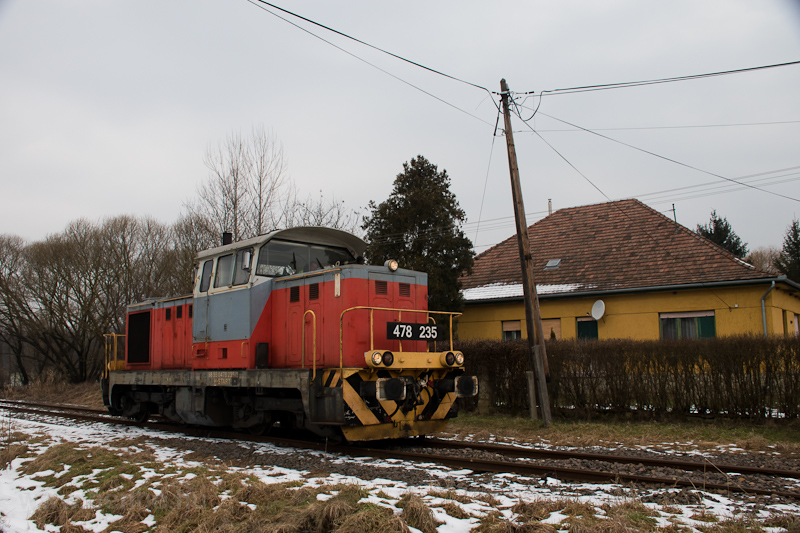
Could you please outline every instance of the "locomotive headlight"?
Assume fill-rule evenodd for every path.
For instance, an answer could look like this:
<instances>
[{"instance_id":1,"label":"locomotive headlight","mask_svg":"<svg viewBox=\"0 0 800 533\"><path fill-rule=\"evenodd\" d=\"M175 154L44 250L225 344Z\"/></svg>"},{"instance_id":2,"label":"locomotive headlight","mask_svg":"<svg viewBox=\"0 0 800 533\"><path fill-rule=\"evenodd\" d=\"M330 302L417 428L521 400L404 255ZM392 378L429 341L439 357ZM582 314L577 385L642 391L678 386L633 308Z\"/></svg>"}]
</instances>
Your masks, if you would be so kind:
<instances>
[{"instance_id":1,"label":"locomotive headlight","mask_svg":"<svg viewBox=\"0 0 800 533\"><path fill-rule=\"evenodd\" d=\"M383 364L388 367L392 365L394 360L394 357L392 352L388 351L383 353L382 360Z\"/></svg>"},{"instance_id":2,"label":"locomotive headlight","mask_svg":"<svg viewBox=\"0 0 800 533\"><path fill-rule=\"evenodd\" d=\"M371 357L371 361L373 365L378 366L383 362L383 356L380 352L376 351L372 353Z\"/></svg>"},{"instance_id":3,"label":"locomotive headlight","mask_svg":"<svg viewBox=\"0 0 800 533\"><path fill-rule=\"evenodd\" d=\"M397 260L390 259L385 262L384 265L386 267L391 271L393 272L397 270L399 268L399 264Z\"/></svg>"},{"instance_id":4,"label":"locomotive headlight","mask_svg":"<svg viewBox=\"0 0 800 533\"><path fill-rule=\"evenodd\" d=\"M463 353L459 352L455 352L455 361L458 366L460 366L464 364L464 357Z\"/></svg>"},{"instance_id":5,"label":"locomotive headlight","mask_svg":"<svg viewBox=\"0 0 800 533\"><path fill-rule=\"evenodd\" d=\"M452 352L446 352L443 356L443 361L444 365L448 366L452 366L455 364L456 358L454 353Z\"/></svg>"}]
</instances>

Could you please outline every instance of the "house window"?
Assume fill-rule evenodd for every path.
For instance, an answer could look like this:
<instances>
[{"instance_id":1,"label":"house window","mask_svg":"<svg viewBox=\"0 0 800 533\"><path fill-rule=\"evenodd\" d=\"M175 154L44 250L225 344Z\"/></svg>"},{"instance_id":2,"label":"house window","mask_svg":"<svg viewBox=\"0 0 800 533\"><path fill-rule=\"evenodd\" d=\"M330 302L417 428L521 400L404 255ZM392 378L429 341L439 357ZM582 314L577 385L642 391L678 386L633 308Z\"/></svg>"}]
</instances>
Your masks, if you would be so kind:
<instances>
[{"instance_id":1,"label":"house window","mask_svg":"<svg viewBox=\"0 0 800 533\"><path fill-rule=\"evenodd\" d=\"M660 313L660 326L661 338L670 340L677 339L686 339L713 338L716 336L714 311L701 311L697 312L673 313Z\"/></svg>"},{"instance_id":2,"label":"house window","mask_svg":"<svg viewBox=\"0 0 800 533\"><path fill-rule=\"evenodd\" d=\"M555 319L542 319L543 333L545 340L554 340L561 339L561 318Z\"/></svg>"},{"instance_id":3,"label":"house window","mask_svg":"<svg viewBox=\"0 0 800 533\"><path fill-rule=\"evenodd\" d=\"M595 340L598 339L598 324L595 319L588 317L582 317L577 319L577 339Z\"/></svg>"},{"instance_id":4,"label":"house window","mask_svg":"<svg viewBox=\"0 0 800 533\"><path fill-rule=\"evenodd\" d=\"M521 339L521 323L520 319L515 321L502 321L502 340L510 340Z\"/></svg>"},{"instance_id":5,"label":"house window","mask_svg":"<svg viewBox=\"0 0 800 533\"><path fill-rule=\"evenodd\" d=\"M544 270L553 270L558 269L559 265L560 267L561 259L559 258L557 259L552 259L548 260L547 264L545 265Z\"/></svg>"}]
</instances>

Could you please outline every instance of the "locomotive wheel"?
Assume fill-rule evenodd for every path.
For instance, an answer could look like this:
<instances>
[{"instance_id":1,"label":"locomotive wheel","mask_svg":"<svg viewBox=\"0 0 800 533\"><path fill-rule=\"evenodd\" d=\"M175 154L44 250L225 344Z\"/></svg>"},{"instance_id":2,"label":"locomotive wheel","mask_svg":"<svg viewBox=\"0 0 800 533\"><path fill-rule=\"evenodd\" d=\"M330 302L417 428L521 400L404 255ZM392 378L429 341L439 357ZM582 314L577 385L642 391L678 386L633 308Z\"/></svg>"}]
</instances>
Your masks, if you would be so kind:
<instances>
[{"instance_id":1,"label":"locomotive wheel","mask_svg":"<svg viewBox=\"0 0 800 533\"><path fill-rule=\"evenodd\" d=\"M129 416L129 419L133 420L139 424L146 422L149 417L149 409L147 405L143 404L138 412L133 415Z\"/></svg>"},{"instance_id":2,"label":"locomotive wheel","mask_svg":"<svg viewBox=\"0 0 800 533\"><path fill-rule=\"evenodd\" d=\"M260 423L247 428L248 433L254 436L263 436L269 434L270 430L272 429L273 425L272 423Z\"/></svg>"}]
</instances>

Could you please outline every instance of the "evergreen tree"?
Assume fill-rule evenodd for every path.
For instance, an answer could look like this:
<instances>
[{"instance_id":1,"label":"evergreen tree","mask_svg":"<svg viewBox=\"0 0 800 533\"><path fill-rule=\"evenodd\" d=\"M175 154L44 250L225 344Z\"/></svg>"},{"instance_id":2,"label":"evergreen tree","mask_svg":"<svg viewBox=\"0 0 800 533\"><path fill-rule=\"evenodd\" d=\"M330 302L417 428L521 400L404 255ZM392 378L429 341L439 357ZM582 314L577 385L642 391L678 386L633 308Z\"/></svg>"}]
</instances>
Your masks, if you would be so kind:
<instances>
[{"instance_id":1,"label":"evergreen tree","mask_svg":"<svg viewBox=\"0 0 800 533\"><path fill-rule=\"evenodd\" d=\"M422 271L428 274L429 309L441 311L460 311L463 306L459 278L464 271L471 271L473 260L473 251L471 242L459 227L467 218L450 189L450 180L445 170L439 172L436 166L421 155L403 164L404 171L396 177L393 190L389 198L378 205L371 200L368 207L370 214L364 217L362 228L366 231L366 239L369 244L365 254L372 264L380 264L389 259L397 259L404 268Z\"/></svg>"},{"instance_id":2,"label":"evergreen tree","mask_svg":"<svg viewBox=\"0 0 800 533\"><path fill-rule=\"evenodd\" d=\"M791 280L800 283L800 223L796 218L787 230L784 240L782 249L777 259L775 260L774 265L781 273L786 275Z\"/></svg>"},{"instance_id":3,"label":"evergreen tree","mask_svg":"<svg viewBox=\"0 0 800 533\"><path fill-rule=\"evenodd\" d=\"M715 210L712 210L710 220L707 225L697 225L696 233L706 238L730 252L738 258L744 258L748 251L747 246L734 231L726 218L718 216Z\"/></svg>"}]
</instances>

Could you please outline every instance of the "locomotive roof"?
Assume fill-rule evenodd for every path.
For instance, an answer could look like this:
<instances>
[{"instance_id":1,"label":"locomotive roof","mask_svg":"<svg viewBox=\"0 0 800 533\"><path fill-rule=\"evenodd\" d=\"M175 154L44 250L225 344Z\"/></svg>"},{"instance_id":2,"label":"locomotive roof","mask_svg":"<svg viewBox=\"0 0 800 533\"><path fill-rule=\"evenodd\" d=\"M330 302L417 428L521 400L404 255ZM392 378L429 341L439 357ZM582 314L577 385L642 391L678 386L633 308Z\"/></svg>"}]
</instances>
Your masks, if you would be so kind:
<instances>
[{"instance_id":1,"label":"locomotive roof","mask_svg":"<svg viewBox=\"0 0 800 533\"><path fill-rule=\"evenodd\" d=\"M213 248L199 252L196 258L201 259L222 254L226 252L233 251L249 246L258 246L275 239L286 240L311 244L326 245L346 248L356 257L363 255L367 245L362 239L348 232L332 228L316 226L308 226L306 227L297 227L275 231L255 237L235 242L231 244Z\"/></svg>"}]
</instances>

